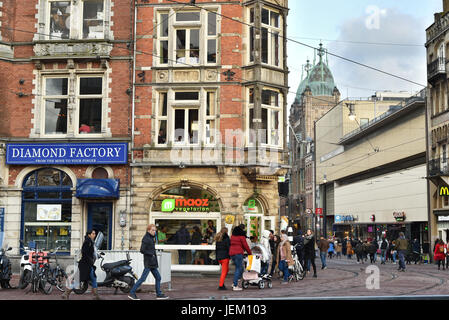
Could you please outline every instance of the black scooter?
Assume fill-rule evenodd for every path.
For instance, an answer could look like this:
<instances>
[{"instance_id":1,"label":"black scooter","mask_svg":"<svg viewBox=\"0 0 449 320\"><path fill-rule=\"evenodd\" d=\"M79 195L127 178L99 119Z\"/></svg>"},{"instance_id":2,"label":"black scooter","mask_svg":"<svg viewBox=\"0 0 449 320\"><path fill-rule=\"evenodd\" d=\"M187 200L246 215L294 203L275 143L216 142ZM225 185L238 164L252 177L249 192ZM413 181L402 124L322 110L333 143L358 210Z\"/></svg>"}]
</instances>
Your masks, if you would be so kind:
<instances>
[{"instance_id":1,"label":"black scooter","mask_svg":"<svg viewBox=\"0 0 449 320\"><path fill-rule=\"evenodd\" d=\"M11 276L12 274L11 263L10 259L6 256L6 252L12 250L11 246L9 248L5 250L5 248L0 248L0 285L2 289L12 289L12 287L10 284Z\"/></svg>"},{"instance_id":2,"label":"black scooter","mask_svg":"<svg viewBox=\"0 0 449 320\"><path fill-rule=\"evenodd\" d=\"M111 287L116 289L114 294L116 294L119 288L123 293L129 293L138 278L136 274L132 270L130 263L133 260L129 258L129 253L127 253L127 259L111 263L103 264L105 254L102 251L100 254L101 258L101 262L100 266L102 270L106 272L106 277L104 281L97 283L98 287ZM83 294L87 290L89 282L81 281L79 287L72 290L77 294Z\"/></svg>"}]
</instances>

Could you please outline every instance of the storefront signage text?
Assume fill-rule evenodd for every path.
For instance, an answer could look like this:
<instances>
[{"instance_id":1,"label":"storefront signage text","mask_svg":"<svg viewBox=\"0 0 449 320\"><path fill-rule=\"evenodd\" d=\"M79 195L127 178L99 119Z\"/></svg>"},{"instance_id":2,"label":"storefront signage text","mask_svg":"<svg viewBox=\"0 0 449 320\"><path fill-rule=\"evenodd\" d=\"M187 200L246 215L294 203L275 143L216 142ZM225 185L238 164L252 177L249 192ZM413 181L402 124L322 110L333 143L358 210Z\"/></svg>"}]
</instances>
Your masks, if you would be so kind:
<instances>
[{"instance_id":1,"label":"storefront signage text","mask_svg":"<svg viewBox=\"0 0 449 320\"><path fill-rule=\"evenodd\" d=\"M438 221L449 221L449 216L438 216Z\"/></svg>"},{"instance_id":2,"label":"storefront signage text","mask_svg":"<svg viewBox=\"0 0 449 320\"><path fill-rule=\"evenodd\" d=\"M396 221L399 222L404 221L406 217L405 212L394 212L393 215Z\"/></svg>"},{"instance_id":3,"label":"storefront signage text","mask_svg":"<svg viewBox=\"0 0 449 320\"><path fill-rule=\"evenodd\" d=\"M352 215L335 215L335 223L348 222L352 222L356 220Z\"/></svg>"},{"instance_id":4,"label":"storefront signage text","mask_svg":"<svg viewBox=\"0 0 449 320\"><path fill-rule=\"evenodd\" d=\"M7 144L6 164L13 164L26 165L35 164L127 164L127 143L75 143L73 144Z\"/></svg>"},{"instance_id":5,"label":"storefront signage text","mask_svg":"<svg viewBox=\"0 0 449 320\"><path fill-rule=\"evenodd\" d=\"M209 199L166 199L162 201L161 208L162 212L184 211L185 212L206 212L210 211L209 204Z\"/></svg>"}]
</instances>

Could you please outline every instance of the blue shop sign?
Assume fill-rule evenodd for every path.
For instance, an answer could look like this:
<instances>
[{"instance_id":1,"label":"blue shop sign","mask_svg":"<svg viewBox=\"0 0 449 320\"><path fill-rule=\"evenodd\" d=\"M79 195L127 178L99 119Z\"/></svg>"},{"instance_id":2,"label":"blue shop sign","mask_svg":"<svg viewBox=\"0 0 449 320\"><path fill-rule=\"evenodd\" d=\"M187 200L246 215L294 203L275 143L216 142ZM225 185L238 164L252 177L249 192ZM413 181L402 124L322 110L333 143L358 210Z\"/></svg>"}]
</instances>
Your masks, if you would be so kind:
<instances>
[{"instance_id":1,"label":"blue shop sign","mask_svg":"<svg viewBox=\"0 0 449 320\"><path fill-rule=\"evenodd\" d=\"M335 215L334 218L334 222L337 223L347 222L351 222L355 220L353 216L351 215Z\"/></svg>"},{"instance_id":2,"label":"blue shop sign","mask_svg":"<svg viewBox=\"0 0 449 320\"><path fill-rule=\"evenodd\" d=\"M81 165L88 164L127 164L128 158L127 143L74 143L72 144L7 144L6 163L10 165L62 165L77 164Z\"/></svg>"}]
</instances>

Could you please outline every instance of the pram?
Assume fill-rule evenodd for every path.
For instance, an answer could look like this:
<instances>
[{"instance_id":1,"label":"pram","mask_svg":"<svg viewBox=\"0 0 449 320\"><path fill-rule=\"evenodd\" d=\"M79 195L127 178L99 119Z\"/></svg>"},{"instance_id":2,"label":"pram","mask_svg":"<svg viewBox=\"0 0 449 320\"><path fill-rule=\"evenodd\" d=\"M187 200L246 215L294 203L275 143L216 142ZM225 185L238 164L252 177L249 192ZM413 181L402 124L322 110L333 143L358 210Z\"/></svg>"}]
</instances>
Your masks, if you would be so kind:
<instances>
[{"instance_id":1,"label":"pram","mask_svg":"<svg viewBox=\"0 0 449 320\"><path fill-rule=\"evenodd\" d=\"M270 256L266 249L260 244L256 244L251 248L253 255L252 254L251 268L252 269L248 270L249 258L245 256L244 263L245 271L243 272L242 279L242 288L246 289L250 286L257 286L261 289L263 289L267 286L268 288L272 288L272 283L271 278L269 274L261 274L261 263L269 263L270 259L269 258Z\"/></svg>"}]
</instances>

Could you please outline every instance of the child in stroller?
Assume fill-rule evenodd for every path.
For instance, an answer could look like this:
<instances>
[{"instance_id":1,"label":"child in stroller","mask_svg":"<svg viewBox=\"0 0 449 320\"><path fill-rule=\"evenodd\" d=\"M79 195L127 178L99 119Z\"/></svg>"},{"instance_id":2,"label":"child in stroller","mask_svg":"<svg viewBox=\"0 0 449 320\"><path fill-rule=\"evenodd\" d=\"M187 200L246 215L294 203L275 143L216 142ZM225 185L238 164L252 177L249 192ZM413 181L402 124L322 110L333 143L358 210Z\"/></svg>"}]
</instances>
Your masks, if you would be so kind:
<instances>
[{"instance_id":1,"label":"child in stroller","mask_svg":"<svg viewBox=\"0 0 449 320\"><path fill-rule=\"evenodd\" d=\"M251 249L253 254L252 261L246 256L244 260L245 266L245 270L242 276L242 288L246 289L250 286L257 286L261 289L264 289L266 285L270 288L272 288L272 284L271 277L267 272L268 268L267 267L270 260L270 256L264 246L258 244L254 244ZM251 262L251 267L248 271L248 264Z\"/></svg>"}]
</instances>

